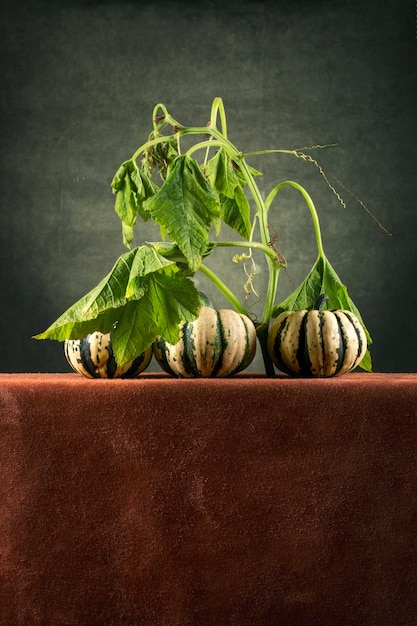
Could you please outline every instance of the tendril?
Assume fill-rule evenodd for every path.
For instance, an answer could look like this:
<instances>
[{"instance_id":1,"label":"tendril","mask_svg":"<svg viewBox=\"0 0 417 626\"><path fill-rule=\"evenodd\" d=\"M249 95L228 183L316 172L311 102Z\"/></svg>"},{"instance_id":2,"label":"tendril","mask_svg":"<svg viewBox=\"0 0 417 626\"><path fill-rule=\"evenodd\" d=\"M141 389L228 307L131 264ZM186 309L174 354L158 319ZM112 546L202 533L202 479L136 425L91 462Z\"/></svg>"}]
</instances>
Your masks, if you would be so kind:
<instances>
[{"instance_id":1,"label":"tendril","mask_svg":"<svg viewBox=\"0 0 417 626\"><path fill-rule=\"evenodd\" d=\"M359 198L348 188L331 172L326 173L323 168L314 158L302 151L315 148L322 148L329 147L326 145L316 145L309 148L303 148L295 151L296 156L307 162L311 163L316 166L330 189L334 194L342 206L347 209L346 203L329 180L329 176L333 178L337 183L341 187L360 205L373 220L387 235L392 236L392 234L370 210L360 198ZM336 144L328 144L330 146Z\"/></svg>"},{"instance_id":2,"label":"tendril","mask_svg":"<svg viewBox=\"0 0 417 626\"><path fill-rule=\"evenodd\" d=\"M311 163L317 167L320 173L326 182L331 191L332 191L342 206L346 209L346 204L343 199L330 182L326 173L320 164L312 157L302 152L296 151L296 155L303 160L307 162ZM318 145L314 147L319 147Z\"/></svg>"}]
</instances>

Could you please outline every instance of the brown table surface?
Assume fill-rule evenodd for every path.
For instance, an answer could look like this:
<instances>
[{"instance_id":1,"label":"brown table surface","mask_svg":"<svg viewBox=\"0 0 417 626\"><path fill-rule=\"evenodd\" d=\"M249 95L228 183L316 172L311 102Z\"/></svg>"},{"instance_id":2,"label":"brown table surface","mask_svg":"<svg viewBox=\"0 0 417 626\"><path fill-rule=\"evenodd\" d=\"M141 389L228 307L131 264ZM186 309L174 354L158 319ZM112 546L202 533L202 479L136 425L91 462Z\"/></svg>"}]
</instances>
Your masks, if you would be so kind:
<instances>
[{"instance_id":1,"label":"brown table surface","mask_svg":"<svg viewBox=\"0 0 417 626\"><path fill-rule=\"evenodd\" d=\"M223 380L180 380L149 372L136 380L91 380L72 374L0 374L0 625L201 626L312 626L400 626L417 624L417 374L349 374L336 379L315 380L243 375Z\"/></svg>"}]
</instances>

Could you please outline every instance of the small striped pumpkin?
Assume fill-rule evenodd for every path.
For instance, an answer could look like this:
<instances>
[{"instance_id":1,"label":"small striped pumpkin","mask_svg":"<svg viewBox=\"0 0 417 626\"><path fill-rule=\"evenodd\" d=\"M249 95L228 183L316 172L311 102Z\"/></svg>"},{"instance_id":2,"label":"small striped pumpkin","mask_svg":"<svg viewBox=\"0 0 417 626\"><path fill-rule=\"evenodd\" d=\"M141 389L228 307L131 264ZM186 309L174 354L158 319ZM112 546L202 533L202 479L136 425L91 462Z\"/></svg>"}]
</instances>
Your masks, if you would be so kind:
<instances>
[{"instance_id":1,"label":"small striped pumpkin","mask_svg":"<svg viewBox=\"0 0 417 626\"><path fill-rule=\"evenodd\" d=\"M163 370L174 376L185 378L212 377L224 377L231 376L247 368L253 359L256 351L256 331L253 323L247 316L228 309L222 309L216 310L210 307L202 306L198 318L192 322L184 323L181 328L179 341L174 345L160 338L154 343L154 351L155 357Z\"/></svg>"},{"instance_id":2,"label":"small striped pumpkin","mask_svg":"<svg viewBox=\"0 0 417 626\"><path fill-rule=\"evenodd\" d=\"M364 330L358 319L352 312L344 310L320 310L322 303L325 298L321 297L317 302L314 309L286 312L282 312L273 322L269 330L267 343L269 355L278 369L290 375L304 377L330 377L343 374L351 371L359 365L367 351L367 342Z\"/></svg>"},{"instance_id":3,"label":"small striped pumpkin","mask_svg":"<svg viewBox=\"0 0 417 626\"><path fill-rule=\"evenodd\" d=\"M150 347L144 352L132 361L122 366L118 365L114 356L112 346L111 333L103 334L97 331L84 338L77 340L66 340L64 344L64 350L67 361L75 371L89 378L134 378L147 368L152 356L152 347Z\"/></svg>"}]
</instances>

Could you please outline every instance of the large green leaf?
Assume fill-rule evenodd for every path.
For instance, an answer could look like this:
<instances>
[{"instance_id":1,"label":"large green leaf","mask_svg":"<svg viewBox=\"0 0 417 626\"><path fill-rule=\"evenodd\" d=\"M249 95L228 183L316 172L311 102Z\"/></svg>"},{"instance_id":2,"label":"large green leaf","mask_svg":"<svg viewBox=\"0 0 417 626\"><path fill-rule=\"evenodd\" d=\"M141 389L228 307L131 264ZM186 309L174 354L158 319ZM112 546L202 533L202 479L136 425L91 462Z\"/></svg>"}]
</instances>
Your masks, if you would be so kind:
<instances>
[{"instance_id":1,"label":"large green leaf","mask_svg":"<svg viewBox=\"0 0 417 626\"><path fill-rule=\"evenodd\" d=\"M193 283L180 272L176 264L159 255L153 248L142 246L126 253L119 258L110 272L99 284L62 314L46 331L35 336L36 339L52 339L62 341L69 339L79 339L94 331L112 332L116 358L121 365L143 352L160 335L167 336L169 341L178 337L178 325L183 321L190 321L197 316L201 304L198 292Z\"/></svg>"},{"instance_id":2,"label":"large green leaf","mask_svg":"<svg viewBox=\"0 0 417 626\"><path fill-rule=\"evenodd\" d=\"M176 243L186 258L191 271L196 271L207 248L209 231L213 223L220 215L220 210L218 196L202 173L198 163L193 159L184 155L176 158L169 169L167 177L163 185L155 195L145 202L146 209L154 220L160 225L163 233Z\"/></svg>"},{"instance_id":3,"label":"large green leaf","mask_svg":"<svg viewBox=\"0 0 417 626\"><path fill-rule=\"evenodd\" d=\"M326 294L328 298L326 305L328 309L341 309L348 310L354 313L362 325L366 334L368 345L372 344L372 339L365 325L358 309L350 298L346 287L341 281L335 270L325 256L319 256L313 267L303 282L283 301L274 307L273 312L273 318L277 317L281 312L306 309L311 309L321 294ZM368 349L360 367L366 371L372 371L372 360Z\"/></svg>"},{"instance_id":4,"label":"large green leaf","mask_svg":"<svg viewBox=\"0 0 417 626\"><path fill-rule=\"evenodd\" d=\"M192 282L180 273L166 273L162 270L147 275L145 280L146 286L146 291L141 299L128 302L122 311L117 324L112 334L114 354L118 363L126 363L145 350L158 336L162 336L169 342L174 344L179 340L180 323L194 320L197 316L201 306L199 294Z\"/></svg>"},{"instance_id":5,"label":"large green leaf","mask_svg":"<svg viewBox=\"0 0 417 626\"><path fill-rule=\"evenodd\" d=\"M102 332L108 332L117 321L120 309L125 305L128 299L126 293L131 275L132 266L137 256L143 257L147 254L145 247L135 248L119 257L109 274L99 282L100 283L63 313L46 331L35 336L36 339L52 339L62 341L66 339L75 339L82 338L92 330L98 330ZM132 294L130 298L141 298L144 294L145 288L143 287Z\"/></svg>"},{"instance_id":6,"label":"large green leaf","mask_svg":"<svg viewBox=\"0 0 417 626\"><path fill-rule=\"evenodd\" d=\"M131 268L135 258L141 248L136 248L119 257L109 274L99 282L100 283L63 313L47 330L34 338L41 339L53 339L61 341L68 339L76 339L82 337L92 329L107 333L118 319L114 312L127 304L126 291L129 280ZM89 322L97 320L98 326L93 329ZM140 297L145 293L143 289L137 292L136 297Z\"/></svg>"}]
</instances>

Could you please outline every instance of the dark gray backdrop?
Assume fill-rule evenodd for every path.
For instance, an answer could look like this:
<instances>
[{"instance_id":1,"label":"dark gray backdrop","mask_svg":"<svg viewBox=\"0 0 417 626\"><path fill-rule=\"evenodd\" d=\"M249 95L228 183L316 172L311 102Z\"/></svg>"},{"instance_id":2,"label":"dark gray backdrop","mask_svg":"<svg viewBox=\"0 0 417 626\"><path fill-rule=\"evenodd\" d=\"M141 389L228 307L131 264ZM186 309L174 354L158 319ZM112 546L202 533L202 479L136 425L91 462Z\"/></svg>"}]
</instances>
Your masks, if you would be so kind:
<instances>
[{"instance_id":1,"label":"dark gray backdrop","mask_svg":"<svg viewBox=\"0 0 417 626\"><path fill-rule=\"evenodd\" d=\"M348 193L339 188L348 208L341 207L315 168L290 157L276 156L253 159L253 165L264 171L263 189L266 194L274 183L294 178L309 190L321 215L325 250L361 311L375 341L372 351L375 371L415 371L417 366L416 293L416 167L417 145L416 100L416 6L414 0L313 1L293 2L243 0L171 1L21 1L3 0L1 8L1 295L0 372L68 371L60 343L31 340L106 274L124 250L109 184L116 169L148 136L153 106L161 100L183 124L206 124L213 98L221 95L226 106L230 138L245 151L270 147L291 148L336 142L338 147L315 152L314 156L366 204L393 235L389 237ZM316 257L309 214L296 192L284 192L272 219L279 247L288 259L288 272L280 274L280 300L306 275ZM212 266L226 272L225 279L237 286L244 278L229 256L210 259ZM148 227L137 233L135 243L160 236ZM261 267L256 286L262 292L263 278ZM198 286L211 292L203 280ZM261 369L257 360L252 369Z\"/></svg>"}]
</instances>

